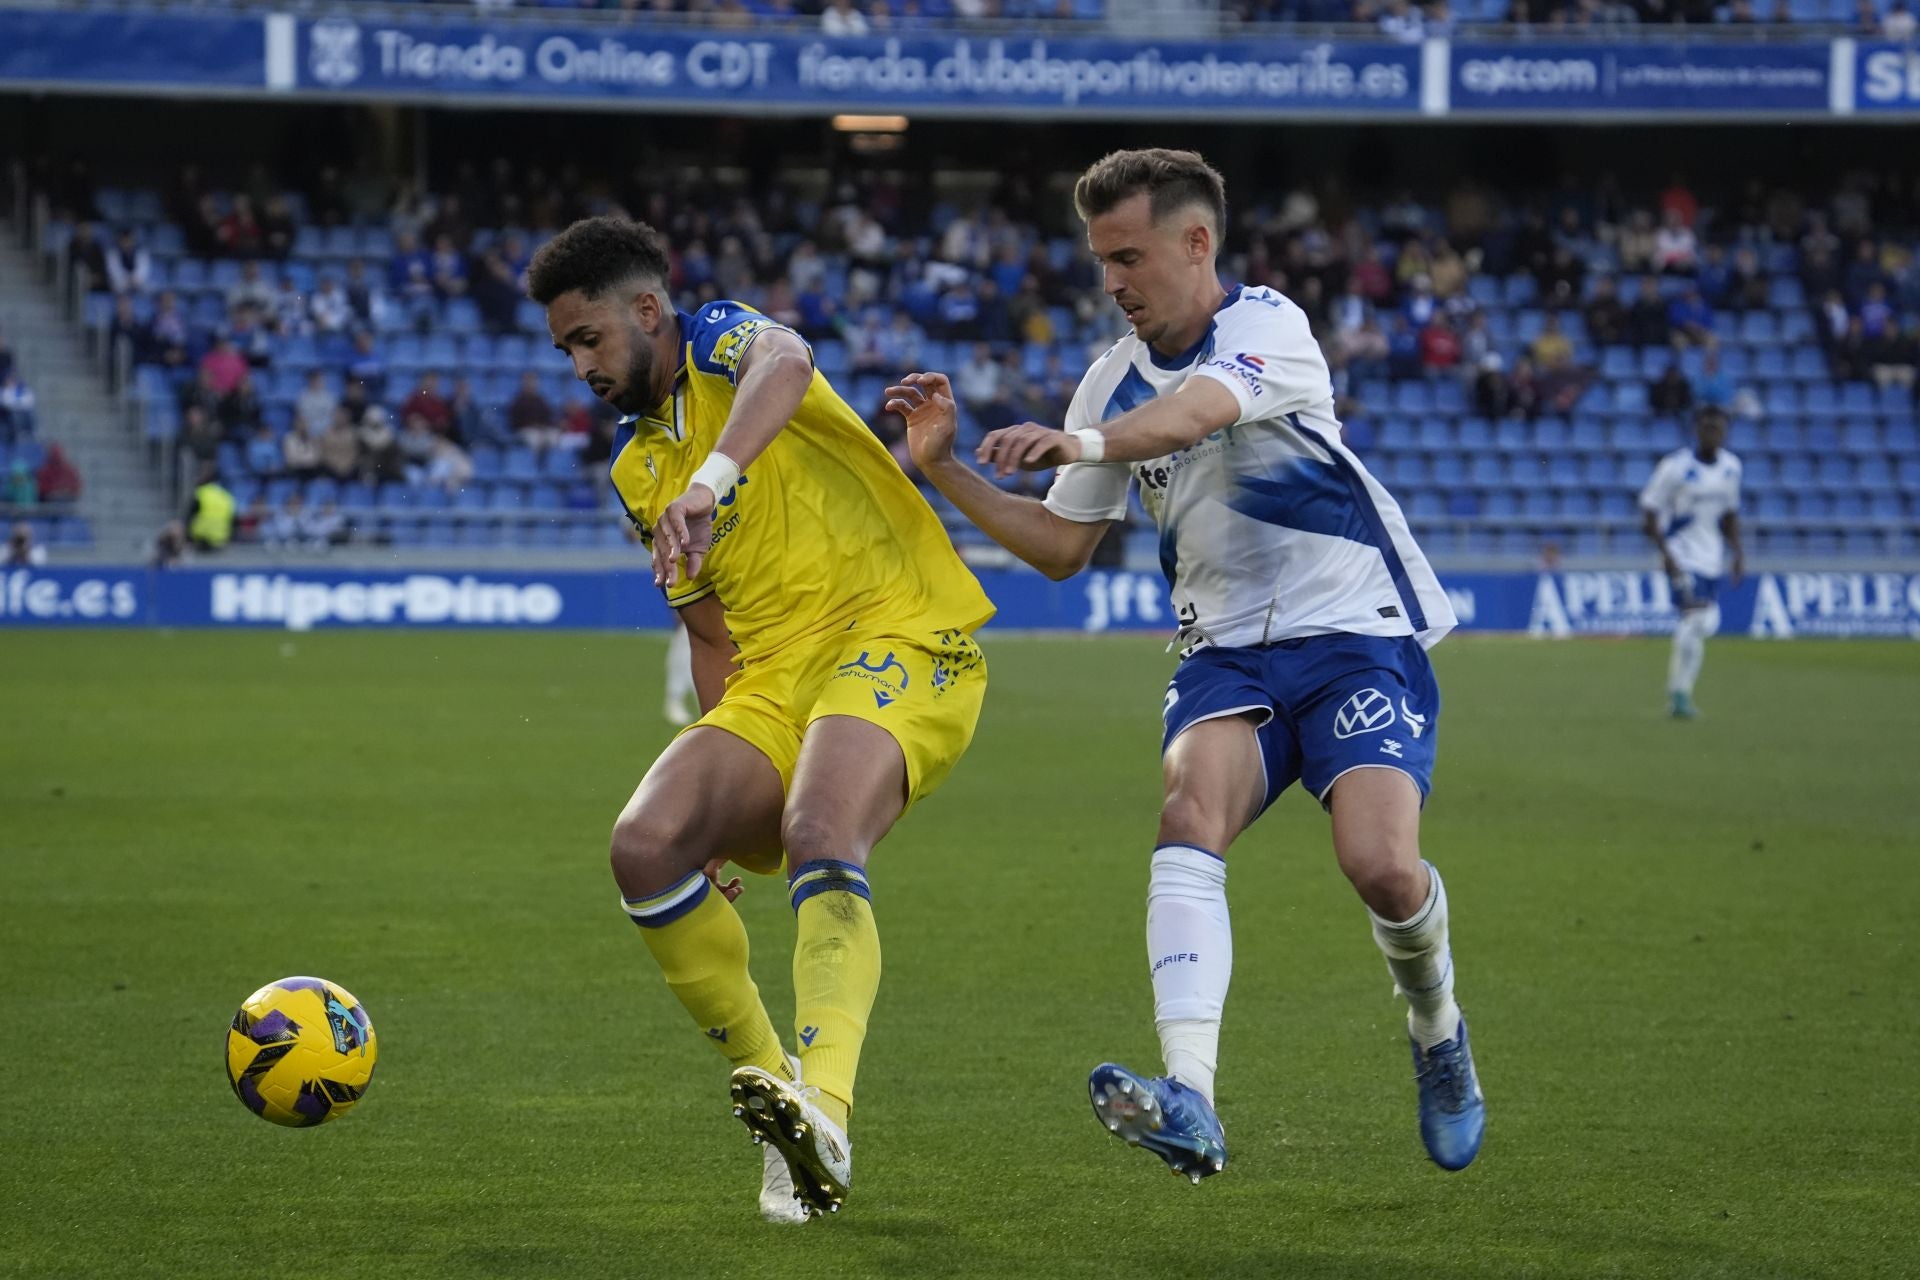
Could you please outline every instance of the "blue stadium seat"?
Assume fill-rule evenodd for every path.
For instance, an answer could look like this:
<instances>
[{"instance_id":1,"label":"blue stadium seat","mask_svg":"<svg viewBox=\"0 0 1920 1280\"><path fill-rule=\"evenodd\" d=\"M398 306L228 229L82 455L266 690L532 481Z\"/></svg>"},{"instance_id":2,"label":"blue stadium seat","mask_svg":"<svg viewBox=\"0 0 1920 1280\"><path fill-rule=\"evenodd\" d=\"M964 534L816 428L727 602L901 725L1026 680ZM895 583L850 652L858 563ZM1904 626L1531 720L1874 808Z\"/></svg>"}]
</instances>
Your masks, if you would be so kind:
<instances>
[{"instance_id":1,"label":"blue stadium seat","mask_svg":"<svg viewBox=\"0 0 1920 1280\"><path fill-rule=\"evenodd\" d=\"M1469 467L1469 478L1472 484L1484 486L1500 485L1510 482L1511 470L1506 459L1498 454L1483 454L1472 455Z\"/></svg>"},{"instance_id":2,"label":"blue stadium seat","mask_svg":"<svg viewBox=\"0 0 1920 1280\"><path fill-rule=\"evenodd\" d=\"M526 509L526 489L520 484L508 482L494 485L489 492L487 509L496 512L514 512Z\"/></svg>"},{"instance_id":3,"label":"blue stadium seat","mask_svg":"<svg viewBox=\"0 0 1920 1280\"><path fill-rule=\"evenodd\" d=\"M1841 397L1830 383L1816 382L1806 388L1802 401L1802 411L1810 418L1833 418L1839 416L1841 405Z\"/></svg>"},{"instance_id":4,"label":"blue stadium seat","mask_svg":"<svg viewBox=\"0 0 1920 1280\"><path fill-rule=\"evenodd\" d=\"M453 503L455 509L461 511L480 511L488 509L490 487L474 483L464 487L454 496Z\"/></svg>"},{"instance_id":5,"label":"blue stadium seat","mask_svg":"<svg viewBox=\"0 0 1920 1280\"><path fill-rule=\"evenodd\" d=\"M1467 465L1462 455L1450 451L1434 455L1432 466L1431 481L1435 486L1450 487L1466 483L1467 473Z\"/></svg>"},{"instance_id":6,"label":"blue stadium seat","mask_svg":"<svg viewBox=\"0 0 1920 1280\"><path fill-rule=\"evenodd\" d=\"M1745 314L1741 319L1738 339L1750 346L1765 346L1777 344L1781 339L1781 332L1772 313L1765 311L1753 311Z\"/></svg>"},{"instance_id":7,"label":"blue stadium seat","mask_svg":"<svg viewBox=\"0 0 1920 1280\"><path fill-rule=\"evenodd\" d=\"M1801 411L1802 403L1798 387L1790 383L1777 383L1768 387L1762 401L1768 414L1796 414Z\"/></svg>"},{"instance_id":8,"label":"blue stadium seat","mask_svg":"<svg viewBox=\"0 0 1920 1280\"><path fill-rule=\"evenodd\" d=\"M1443 449L1452 447L1457 439L1455 423L1439 418L1423 418L1412 422L1412 439L1423 449Z\"/></svg>"},{"instance_id":9,"label":"blue stadium seat","mask_svg":"<svg viewBox=\"0 0 1920 1280\"><path fill-rule=\"evenodd\" d=\"M1431 389L1425 381L1411 380L1400 383L1396 386L1393 407L1398 412L1413 414L1424 414L1430 412L1433 407Z\"/></svg>"}]
</instances>

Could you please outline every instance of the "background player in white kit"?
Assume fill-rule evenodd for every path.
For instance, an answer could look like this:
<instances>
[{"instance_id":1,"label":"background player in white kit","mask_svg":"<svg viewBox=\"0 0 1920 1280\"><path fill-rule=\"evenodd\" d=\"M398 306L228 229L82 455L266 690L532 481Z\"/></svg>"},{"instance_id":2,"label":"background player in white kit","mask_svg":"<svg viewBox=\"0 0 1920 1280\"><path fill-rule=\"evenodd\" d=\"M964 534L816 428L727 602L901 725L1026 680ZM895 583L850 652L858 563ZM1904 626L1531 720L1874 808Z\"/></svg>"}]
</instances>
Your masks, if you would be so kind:
<instances>
[{"instance_id":1,"label":"background player in white kit","mask_svg":"<svg viewBox=\"0 0 1920 1280\"><path fill-rule=\"evenodd\" d=\"M1669 454L1659 462L1640 497L1645 532L1658 549L1680 615L1673 638L1668 679L1670 713L1680 719L1698 715L1692 692L1702 665L1706 641L1720 630L1721 614L1717 600L1724 581L1737 586L1745 572L1738 520L1741 473L1740 459L1724 447L1728 426L1727 414L1716 406L1701 408L1695 419L1696 445Z\"/></svg>"},{"instance_id":2,"label":"background player in white kit","mask_svg":"<svg viewBox=\"0 0 1920 1280\"><path fill-rule=\"evenodd\" d=\"M915 373L890 390L888 407L906 417L915 462L951 501L1006 548L1057 580L1082 570L1109 523L1124 516L1133 480L1161 532L1161 557L1181 625L1182 661L1164 698L1164 805L1148 886L1148 956L1166 1076L1149 1079L1110 1062L1094 1069L1088 1088L1102 1124L1196 1181L1225 1167L1225 1136L1212 1106L1220 1020L1232 966L1224 856L1230 844L1296 778L1330 811L1336 858L1371 913L1372 931L1407 1001L1423 1141L1436 1164L1458 1170L1479 1152L1485 1113L1454 991L1444 886L1418 850L1419 813L1429 786L1441 703L1425 650L1455 624L1450 604L1392 498L1341 444L1329 373L1302 311L1270 288L1222 288L1215 261L1226 206L1222 178L1192 151L1114 152L1081 176L1074 196L1110 294L1132 329L1086 373L1069 409L1065 431L1030 423L990 434L979 454L1001 472L1063 466L1045 502L1004 492L952 456L956 412L945 376Z\"/></svg>"}]
</instances>

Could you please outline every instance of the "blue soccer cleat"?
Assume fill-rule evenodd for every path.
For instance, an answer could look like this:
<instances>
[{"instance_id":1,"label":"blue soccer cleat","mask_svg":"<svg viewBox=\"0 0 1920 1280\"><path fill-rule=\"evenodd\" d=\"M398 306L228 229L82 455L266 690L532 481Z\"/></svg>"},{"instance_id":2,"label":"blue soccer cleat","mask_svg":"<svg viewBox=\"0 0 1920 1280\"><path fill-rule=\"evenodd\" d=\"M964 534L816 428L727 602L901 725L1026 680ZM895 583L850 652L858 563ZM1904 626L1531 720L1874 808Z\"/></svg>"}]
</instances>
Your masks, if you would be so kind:
<instances>
[{"instance_id":1,"label":"blue soccer cleat","mask_svg":"<svg viewBox=\"0 0 1920 1280\"><path fill-rule=\"evenodd\" d=\"M1690 694L1684 692L1676 691L1670 694L1669 712L1672 718L1688 720L1698 718L1700 713Z\"/></svg>"},{"instance_id":2,"label":"blue soccer cleat","mask_svg":"<svg viewBox=\"0 0 1920 1280\"><path fill-rule=\"evenodd\" d=\"M1094 1069L1089 1078L1089 1092L1095 1116L1110 1133L1161 1158L1174 1173L1186 1176L1194 1183L1225 1169L1227 1158L1223 1127L1212 1107L1199 1092L1169 1077L1144 1078L1116 1064L1104 1063Z\"/></svg>"},{"instance_id":3,"label":"blue soccer cleat","mask_svg":"<svg viewBox=\"0 0 1920 1280\"><path fill-rule=\"evenodd\" d=\"M1433 1162L1449 1172L1464 1169L1475 1159L1481 1147L1485 1126L1485 1105L1472 1060L1464 1015L1456 1037L1426 1050L1411 1040L1419 1104L1419 1122L1422 1139Z\"/></svg>"}]
</instances>

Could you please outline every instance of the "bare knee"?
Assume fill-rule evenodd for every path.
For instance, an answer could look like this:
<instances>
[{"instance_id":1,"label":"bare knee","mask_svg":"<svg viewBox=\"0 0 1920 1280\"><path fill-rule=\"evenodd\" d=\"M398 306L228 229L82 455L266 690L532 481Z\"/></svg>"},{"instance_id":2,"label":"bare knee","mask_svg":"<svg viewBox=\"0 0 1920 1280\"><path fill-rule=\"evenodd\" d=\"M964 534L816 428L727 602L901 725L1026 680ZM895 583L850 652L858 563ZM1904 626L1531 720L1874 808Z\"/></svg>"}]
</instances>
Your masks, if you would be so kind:
<instances>
[{"instance_id":1,"label":"bare knee","mask_svg":"<svg viewBox=\"0 0 1920 1280\"><path fill-rule=\"evenodd\" d=\"M1429 875L1416 849L1400 849L1388 843L1340 850L1339 858L1341 869L1366 905L1378 915L1393 922L1411 918L1425 901L1429 886Z\"/></svg>"},{"instance_id":2,"label":"bare knee","mask_svg":"<svg viewBox=\"0 0 1920 1280\"><path fill-rule=\"evenodd\" d=\"M1222 856L1244 824L1223 811L1224 805L1204 799L1185 787L1177 786L1167 794L1162 811L1158 837L1159 843L1193 845Z\"/></svg>"},{"instance_id":3,"label":"bare knee","mask_svg":"<svg viewBox=\"0 0 1920 1280\"><path fill-rule=\"evenodd\" d=\"M610 860L614 877L624 896L638 897L660 892L706 861L699 850L690 850L681 833L639 811L630 810L621 815L613 829L610 844Z\"/></svg>"},{"instance_id":4,"label":"bare knee","mask_svg":"<svg viewBox=\"0 0 1920 1280\"><path fill-rule=\"evenodd\" d=\"M782 819L781 836L789 867L797 867L813 861L834 860L865 866L869 849L866 842L827 815L803 804L790 805Z\"/></svg>"}]
</instances>

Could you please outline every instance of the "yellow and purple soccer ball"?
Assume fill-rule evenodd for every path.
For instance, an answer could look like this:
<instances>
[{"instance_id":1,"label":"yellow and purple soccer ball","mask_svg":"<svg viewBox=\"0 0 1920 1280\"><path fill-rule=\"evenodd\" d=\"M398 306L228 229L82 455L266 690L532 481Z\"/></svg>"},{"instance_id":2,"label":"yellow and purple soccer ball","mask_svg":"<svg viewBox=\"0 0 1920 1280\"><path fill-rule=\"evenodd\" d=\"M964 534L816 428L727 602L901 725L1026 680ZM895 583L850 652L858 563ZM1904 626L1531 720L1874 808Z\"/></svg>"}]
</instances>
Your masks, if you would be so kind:
<instances>
[{"instance_id":1,"label":"yellow and purple soccer ball","mask_svg":"<svg viewBox=\"0 0 1920 1280\"><path fill-rule=\"evenodd\" d=\"M378 1055L375 1035L364 1007L349 991L322 978L295 976L266 985L248 997L232 1021L226 1040L227 1073L236 1095L255 1115L289 1128L320 1125L352 1109L368 1088Z\"/></svg>"}]
</instances>

